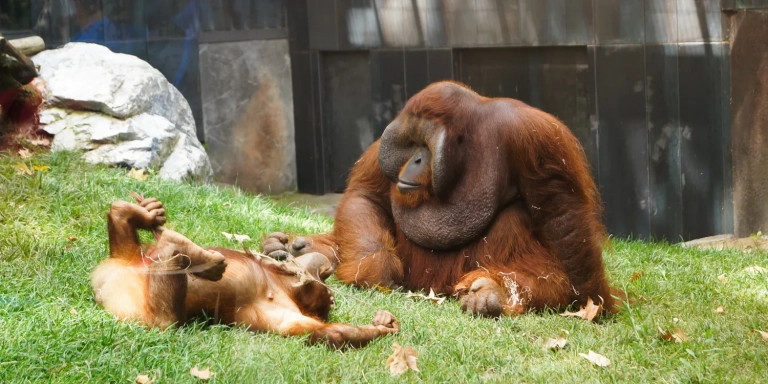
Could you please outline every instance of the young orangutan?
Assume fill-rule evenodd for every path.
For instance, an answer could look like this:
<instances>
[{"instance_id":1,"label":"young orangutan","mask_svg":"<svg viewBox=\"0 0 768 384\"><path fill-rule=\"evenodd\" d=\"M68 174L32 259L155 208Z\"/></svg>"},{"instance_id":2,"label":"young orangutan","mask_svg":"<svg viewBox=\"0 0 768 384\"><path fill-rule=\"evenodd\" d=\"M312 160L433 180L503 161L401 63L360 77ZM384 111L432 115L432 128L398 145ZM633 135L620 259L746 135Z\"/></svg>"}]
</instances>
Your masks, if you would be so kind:
<instances>
[{"instance_id":1,"label":"young orangutan","mask_svg":"<svg viewBox=\"0 0 768 384\"><path fill-rule=\"evenodd\" d=\"M309 335L309 341L326 343L333 347L362 346L378 337L399 331L399 322L390 312L382 310L377 312L371 325L361 327L336 323L324 324L333 301L332 295L322 281L332 272L332 266L326 257L318 253L309 253L281 262L262 255L221 248L202 248L177 232L162 227L166 220L163 204L155 198L136 197L138 205L122 201L113 203L108 214L110 257L102 261L90 275L96 302L122 321L136 320L150 327L165 328L174 324L182 324L189 318L204 314L222 323L242 326L254 331L269 331L285 335ZM152 230L157 241L155 245L141 246L136 229Z\"/></svg>"}]
</instances>

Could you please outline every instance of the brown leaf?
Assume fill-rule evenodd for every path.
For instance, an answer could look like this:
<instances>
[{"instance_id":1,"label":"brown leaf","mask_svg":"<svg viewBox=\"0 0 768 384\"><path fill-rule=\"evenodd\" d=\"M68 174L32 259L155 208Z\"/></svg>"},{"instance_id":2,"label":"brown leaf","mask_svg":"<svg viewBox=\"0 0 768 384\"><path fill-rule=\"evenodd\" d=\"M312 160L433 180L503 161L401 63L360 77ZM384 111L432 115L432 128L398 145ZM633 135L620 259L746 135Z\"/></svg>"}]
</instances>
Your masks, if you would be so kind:
<instances>
[{"instance_id":1,"label":"brown leaf","mask_svg":"<svg viewBox=\"0 0 768 384\"><path fill-rule=\"evenodd\" d=\"M632 282L633 282L643 277L645 273L643 272L645 271L641 270L633 273L629 281Z\"/></svg>"},{"instance_id":2,"label":"brown leaf","mask_svg":"<svg viewBox=\"0 0 768 384\"><path fill-rule=\"evenodd\" d=\"M136 376L135 383L138 384L150 384L155 380L150 379L148 375L145 375L141 374Z\"/></svg>"},{"instance_id":3,"label":"brown leaf","mask_svg":"<svg viewBox=\"0 0 768 384\"><path fill-rule=\"evenodd\" d=\"M18 175L23 175L21 174L31 175L35 172L31 169L24 163L18 163L13 166L16 171L17 176Z\"/></svg>"},{"instance_id":4,"label":"brown leaf","mask_svg":"<svg viewBox=\"0 0 768 384\"><path fill-rule=\"evenodd\" d=\"M389 367L391 375L394 376L400 375L410 369L414 371L419 372L417 365L417 358L418 352L410 347L402 347L396 342L392 344L393 352L386 361L386 366Z\"/></svg>"},{"instance_id":5,"label":"brown leaf","mask_svg":"<svg viewBox=\"0 0 768 384\"><path fill-rule=\"evenodd\" d=\"M33 155L32 151L26 148L21 148L23 149L19 149L17 153L22 159L26 159L32 157Z\"/></svg>"},{"instance_id":6,"label":"brown leaf","mask_svg":"<svg viewBox=\"0 0 768 384\"><path fill-rule=\"evenodd\" d=\"M77 238L71 235L69 235L65 238L69 241L72 242L77 241Z\"/></svg>"},{"instance_id":7,"label":"brown leaf","mask_svg":"<svg viewBox=\"0 0 768 384\"><path fill-rule=\"evenodd\" d=\"M603 367L610 365L610 360L604 356L596 353L591 350L587 353L589 354L579 353L580 356L586 359L596 365Z\"/></svg>"},{"instance_id":8,"label":"brown leaf","mask_svg":"<svg viewBox=\"0 0 768 384\"><path fill-rule=\"evenodd\" d=\"M559 338L549 338L545 339L543 345L544 349L553 350L558 350L562 349L567 345L568 341L568 340L562 337L557 337Z\"/></svg>"},{"instance_id":9,"label":"brown leaf","mask_svg":"<svg viewBox=\"0 0 768 384\"><path fill-rule=\"evenodd\" d=\"M687 336L681 329L676 328L666 331L661 328L662 327L657 327L660 337L663 340L678 343L682 343L689 340Z\"/></svg>"},{"instance_id":10,"label":"brown leaf","mask_svg":"<svg viewBox=\"0 0 768 384\"><path fill-rule=\"evenodd\" d=\"M755 332L759 333L763 341L768 341L768 332L763 331L754 329L753 332Z\"/></svg>"},{"instance_id":11,"label":"brown leaf","mask_svg":"<svg viewBox=\"0 0 768 384\"><path fill-rule=\"evenodd\" d=\"M216 373L211 372L208 367L203 370L201 370L196 366L195 366L190 370L190 374L202 380L207 380L211 378Z\"/></svg>"},{"instance_id":12,"label":"brown leaf","mask_svg":"<svg viewBox=\"0 0 768 384\"><path fill-rule=\"evenodd\" d=\"M718 307L713 311L716 313L720 313L720 314L725 312L724 308L721 306L719 307Z\"/></svg>"},{"instance_id":13,"label":"brown leaf","mask_svg":"<svg viewBox=\"0 0 768 384\"><path fill-rule=\"evenodd\" d=\"M582 306L578 312L572 312L566 311L559 315L568 317L568 316L581 318L585 320L591 321L598 315L602 312L602 301L600 305L595 305L591 298L588 298L586 306Z\"/></svg>"},{"instance_id":14,"label":"brown leaf","mask_svg":"<svg viewBox=\"0 0 768 384\"><path fill-rule=\"evenodd\" d=\"M380 291L385 293L389 293L393 290L391 288L384 286L380 285L376 284L378 285L375 285L375 288Z\"/></svg>"},{"instance_id":15,"label":"brown leaf","mask_svg":"<svg viewBox=\"0 0 768 384\"><path fill-rule=\"evenodd\" d=\"M148 176L145 172L143 168L141 169L137 169L133 168L129 171L128 172L128 176L136 180L142 181L146 180Z\"/></svg>"}]
</instances>

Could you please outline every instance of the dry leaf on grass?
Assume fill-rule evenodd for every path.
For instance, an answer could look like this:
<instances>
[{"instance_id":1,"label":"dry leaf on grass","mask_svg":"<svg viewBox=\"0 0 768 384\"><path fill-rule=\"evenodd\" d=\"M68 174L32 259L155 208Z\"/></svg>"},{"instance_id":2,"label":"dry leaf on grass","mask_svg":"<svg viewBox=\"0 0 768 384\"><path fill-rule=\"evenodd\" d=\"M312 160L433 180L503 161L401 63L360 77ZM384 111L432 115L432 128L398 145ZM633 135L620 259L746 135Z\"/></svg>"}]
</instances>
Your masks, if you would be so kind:
<instances>
[{"instance_id":1,"label":"dry leaf on grass","mask_svg":"<svg viewBox=\"0 0 768 384\"><path fill-rule=\"evenodd\" d=\"M22 159L26 159L32 157L33 154L29 149L25 148L21 148L23 149L19 149L17 153Z\"/></svg>"},{"instance_id":2,"label":"dry leaf on grass","mask_svg":"<svg viewBox=\"0 0 768 384\"><path fill-rule=\"evenodd\" d=\"M198 378L202 380L207 380L211 378L211 377L216 374L212 372L208 368L201 370L196 366L194 366L190 371L191 375Z\"/></svg>"},{"instance_id":3,"label":"dry leaf on grass","mask_svg":"<svg viewBox=\"0 0 768 384\"><path fill-rule=\"evenodd\" d=\"M725 309L721 306L719 307L718 307L713 311L716 313L717 313L721 314L725 312Z\"/></svg>"},{"instance_id":4,"label":"dry leaf on grass","mask_svg":"<svg viewBox=\"0 0 768 384\"><path fill-rule=\"evenodd\" d=\"M565 348L568 342L568 340L562 337L557 337L559 338L548 338L544 340L543 344L543 348L546 349L555 351L558 350Z\"/></svg>"},{"instance_id":5,"label":"dry leaf on grass","mask_svg":"<svg viewBox=\"0 0 768 384\"><path fill-rule=\"evenodd\" d=\"M720 282L724 283L728 282L728 278L727 278L725 273L721 274L722 275L717 276L717 278Z\"/></svg>"},{"instance_id":6,"label":"dry leaf on grass","mask_svg":"<svg viewBox=\"0 0 768 384\"><path fill-rule=\"evenodd\" d=\"M603 367L610 365L610 360L606 357L596 353L591 350L589 350L588 354L579 353L580 356L586 359L596 365Z\"/></svg>"},{"instance_id":7,"label":"dry leaf on grass","mask_svg":"<svg viewBox=\"0 0 768 384\"><path fill-rule=\"evenodd\" d=\"M232 240L233 239L239 243L243 243L242 242L247 240L251 240L251 239L248 235L240 234L233 234L225 232L221 232L228 240Z\"/></svg>"},{"instance_id":8,"label":"dry leaf on grass","mask_svg":"<svg viewBox=\"0 0 768 384\"><path fill-rule=\"evenodd\" d=\"M665 331L661 327L657 327L660 337L663 340L677 343L681 343L687 341L688 341L688 337L681 329L675 328Z\"/></svg>"},{"instance_id":9,"label":"dry leaf on grass","mask_svg":"<svg viewBox=\"0 0 768 384\"><path fill-rule=\"evenodd\" d=\"M632 282L633 282L643 277L645 273L643 272L645 271L641 270L633 273L629 281Z\"/></svg>"},{"instance_id":10,"label":"dry leaf on grass","mask_svg":"<svg viewBox=\"0 0 768 384\"><path fill-rule=\"evenodd\" d=\"M436 304L442 304L446 299L446 297L438 297L435 293L433 289L430 289L429 295L425 295L421 293L414 293L409 291L406 296L407 297L416 297L421 298L426 300L430 300Z\"/></svg>"},{"instance_id":11,"label":"dry leaf on grass","mask_svg":"<svg viewBox=\"0 0 768 384\"><path fill-rule=\"evenodd\" d=\"M759 333L763 341L768 341L768 332L763 331L754 329L753 332L755 332Z\"/></svg>"},{"instance_id":12,"label":"dry leaf on grass","mask_svg":"<svg viewBox=\"0 0 768 384\"><path fill-rule=\"evenodd\" d=\"M602 312L602 302L598 306L593 302L591 298L588 298L586 306L582 306L578 312L572 312L566 311L559 315L567 317L577 317L581 318L585 320L591 321L598 315Z\"/></svg>"},{"instance_id":13,"label":"dry leaf on grass","mask_svg":"<svg viewBox=\"0 0 768 384\"><path fill-rule=\"evenodd\" d=\"M747 274L752 275L764 274L768 273L768 269L765 268L760 266L751 266L744 269L744 270Z\"/></svg>"},{"instance_id":14,"label":"dry leaf on grass","mask_svg":"<svg viewBox=\"0 0 768 384\"><path fill-rule=\"evenodd\" d=\"M400 375L410 369L414 371L419 372L417 365L417 358L418 352L410 347L402 347L396 342L392 344L393 352L386 361L386 366L389 367L391 375L394 376Z\"/></svg>"},{"instance_id":15,"label":"dry leaf on grass","mask_svg":"<svg viewBox=\"0 0 768 384\"><path fill-rule=\"evenodd\" d=\"M148 175L145 173L144 169L137 169L133 168L129 171L128 172L128 176L134 179L139 181L143 181L147 179Z\"/></svg>"},{"instance_id":16,"label":"dry leaf on grass","mask_svg":"<svg viewBox=\"0 0 768 384\"><path fill-rule=\"evenodd\" d=\"M18 163L13 166L13 167L16 171L17 176L18 175L22 175L24 174L28 175L32 175L34 173L32 169L31 169L24 163Z\"/></svg>"},{"instance_id":17,"label":"dry leaf on grass","mask_svg":"<svg viewBox=\"0 0 768 384\"><path fill-rule=\"evenodd\" d=\"M141 374L136 377L135 382L137 384L150 384L155 380L150 379L148 375L145 375Z\"/></svg>"},{"instance_id":18,"label":"dry leaf on grass","mask_svg":"<svg viewBox=\"0 0 768 384\"><path fill-rule=\"evenodd\" d=\"M72 242L77 241L77 238L71 235L69 235L65 238L69 241Z\"/></svg>"}]
</instances>

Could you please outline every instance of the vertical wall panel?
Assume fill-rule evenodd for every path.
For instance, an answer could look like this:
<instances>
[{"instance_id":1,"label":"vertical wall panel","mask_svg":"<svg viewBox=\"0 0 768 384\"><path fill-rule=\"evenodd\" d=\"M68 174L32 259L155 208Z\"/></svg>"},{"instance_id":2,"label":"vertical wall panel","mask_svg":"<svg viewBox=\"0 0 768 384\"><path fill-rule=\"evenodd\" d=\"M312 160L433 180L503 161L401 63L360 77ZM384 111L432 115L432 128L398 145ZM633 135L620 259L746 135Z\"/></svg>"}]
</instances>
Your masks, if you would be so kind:
<instances>
[{"instance_id":1,"label":"vertical wall panel","mask_svg":"<svg viewBox=\"0 0 768 384\"><path fill-rule=\"evenodd\" d=\"M430 83L429 76L429 58L427 50L409 50L405 52L405 95L406 99L411 97L424 88Z\"/></svg>"},{"instance_id":2,"label":"vertical wall panel","mask_svg":"<svg viewBox=\"0 0 768 384\"><path fill-rule=\"evenodd\" d=\"M370 137L365 139L369 144L379 137L386 127L403 107L406 100L405 91L404 52L400 50L392 51L372 51L370 55L371 91L371 97L373 113L373 124Z\"/></svg>"},{"instance_id":3,"label":"vertical wall panel","mask_svg":"<svg viewBox=\"0 0 768 384\"><path fill-rule=\"evenodd\" d=\"M320 58L316 52L294 52L291 57L292 67L292 79L296 136L295 140L297 157L297 185L299 191L317 194L322 194L326 192L326 161L324 149L322 145L323 137L320 108L318 83Z\"/></svg>"},{"instance_id":4,"label":"vertical wall panel","mask_svg":"<svg viewBox=\"0 0 768 384\"><path fill-rule=\"evenodd\" d=\"M695 238L720 233L723 229L725 188L729 187L724 179L724 168L726 160L726 149L723 145L723 105L726 95L721 88L721 77L723 73L723 62L720 57L728 47L723 44L690 44L679 46L680 62L680 115L682 132L681 149L681 161L683 188L683 235L687 238Z\"/></svg>"},{"instance_id":5,"label":"vertical wall panel","mask_svg":"<svg viewBox=\"0 0 768 384\"><path fill-rule=\"evenodd\" d=\"M599 184L605 205L606 224L610 233L621 236L648 237L650 230L649 203L648 136L646 123L645 100L644 50L642 45L625 45L621 46L601 46L596 49L597 99L599 119Z\"/></svg>"},{"instance_id":6,"label":"vertical wall panel","mask_svg":"<svg viewBox=\"0 0 768 384\"><path fill-rule=\"evenodd\" d=\"M645 39L646 43L676 43L678 40L677 0L645 0Z\"/></svg>"},{"instance_id":7,"label":"vertical wall panel","mask_svg":"<svg viewBox=\"0 0 768 384\"><path fill-rule=\"evenodd\" d=\"M598 44L637 43L641 43L645 41L644 30L644 1L593 0L594 8L596 36Z\"/></svg>"},{"instance_id":8,"label":"vertical wall panel","mask_svg":"<svg viewBox=\"0 0 768 384\"><path fill-rule=\"evenodd\" d=\"M701 42L720 41L727 38L725 17L721 11L720 0L677 0L679 41L682 42Z\"/></svg>"},{"instance_id":9,"label":"vertical wall panel","mask_svg":"<svg viewBox=\"0 0 768 384\"><path fill-rule=\"evenodd\" d=\"M339 22L337 19L336 0L312 0L307 2L309 39L309 44L312 49L321 50L335 50L339 48L338 37L338 26Z\"/></svg>"},{"instance_id":10,"label":"vertical wall panel","mask_svg":"<svg viewBox=\"0 0 768 384\"><path fill-rule=\"evenodd\" d=\"M565 0L565 26L566 34L564 40L560 42L571 45L587 45L594 44L594 34L595 36L593 16L594 17L593 0Z\"/></svg>"},{"instance_id":11,"label":"vertical wall panel","mask_svg":"<svg viewBox=\"0 0 768 384\"><path fill-rule=\"evenodd\" d=\"M327 170L326 178L328 182L326 191L340 192L344 190L348 173L354 163L374 139L371 115L371 77L368 54L361 52L347 52L345 53L324 53L322 59L322 91L321 95L323 140Z\"/></svg>"},{"instance_id":12,"label":"vertical wall panel","mask_svg":"<svg viewBox=\"0 0 768 384\"><path fill-rule=\"evenodd\" d=\"M430 83L442 80L454 79L453 68L453 51L449 49L434 49L432 50L428 50L428 74Z\"/></svg>"},{"instance_id":13,"label":"vertical wall panel","mask_svg":"<svg viewBox=\"0 0 768 384\"><path fill-rule=\"evenodd\" d=\"M679 240L682 232L682 179L680 159L680 137L678 51L677 44L646 46L646 94L648 121L650 172L650 191L651 203L650 207L651 235L657 239L666 239L673 242Z\"/></svg>"},{"instance_id":14,"label":"vertical wall panel","mask_svg":"<svg viewBox=\"0 0 768 384\"><path fill-rule=\"evenodd\" d=\"M566 0L520 0L520 9L521 31L524 42L528 45L551 45L566 40Z\"/></svg>"}]
</instances>

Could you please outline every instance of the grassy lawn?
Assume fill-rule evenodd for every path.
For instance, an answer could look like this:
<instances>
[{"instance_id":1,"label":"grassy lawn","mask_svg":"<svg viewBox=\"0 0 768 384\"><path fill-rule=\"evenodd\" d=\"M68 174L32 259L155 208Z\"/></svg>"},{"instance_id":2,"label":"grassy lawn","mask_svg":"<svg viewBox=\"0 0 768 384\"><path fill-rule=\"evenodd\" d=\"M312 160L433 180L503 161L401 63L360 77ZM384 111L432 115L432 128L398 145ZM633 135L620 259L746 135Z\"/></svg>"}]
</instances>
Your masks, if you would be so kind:
<instances>
[{"instance_id":1,"label":"grassy lawn","mask_svg":"<svg viewBox=\"0 0 768 384\"><path fill-rule=\"evenodd\" d=\"M165 201L170 227L201 244L237 247L220 232L247 234L254 239L249 246L257 249L262 235L277 229L299 234L329 231L332 221L294 206L278 205L262 197L246 195L234 189L163 182L151 176L143 182L129 177L126 171L83 164L73 154L57 153L28 158L0 157L0 382L132 383L140 373L164 383L198 382L189 372L192 367L208 368L216 374L209 382L237 383L254 382L505 382L672 382L765 382L768 372L768 345L754 329L768 331L768 274L750 273L749 266L768 267L766 252L713 251L682 249L676 245L614 240L604 254L611 283L635 295L639 300L616 315L594 323L547 313L494 320L466 316L454 300L439 304L407 297L405 293L353 289L330 279L337 300L331 321L367 325L378 308L388 309L399 318L403 329L398 335L382 338L360 350L334 351L321 346L310 346L301 338L287 338L270 334L255 334L223 326L196 323L165 331L147 330L134 324L119 323L93 303L88 273L108 252L105 214L112 200L128 199L130 190ZM394 342L417 349L419 371L392 378L385 364ZM681 344L660 339L658 328L682 330L689 339ZM542 349L543 339L560 336L569 340L565 349L556 351ZM591 350L611 359L609 367L598 367L581 357ZM26 164L32 174L19 174L18 163Z\"/></svg>"}]
</instances>

